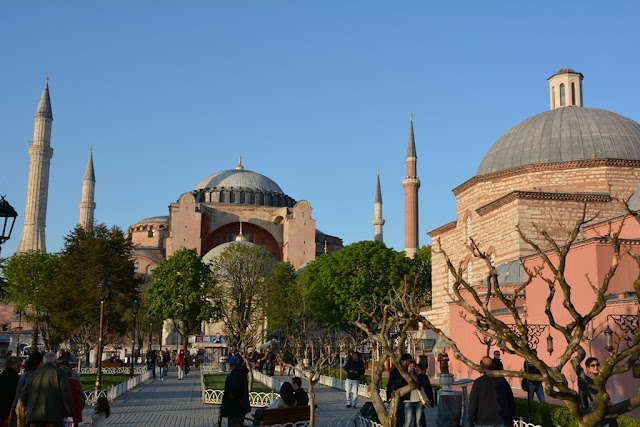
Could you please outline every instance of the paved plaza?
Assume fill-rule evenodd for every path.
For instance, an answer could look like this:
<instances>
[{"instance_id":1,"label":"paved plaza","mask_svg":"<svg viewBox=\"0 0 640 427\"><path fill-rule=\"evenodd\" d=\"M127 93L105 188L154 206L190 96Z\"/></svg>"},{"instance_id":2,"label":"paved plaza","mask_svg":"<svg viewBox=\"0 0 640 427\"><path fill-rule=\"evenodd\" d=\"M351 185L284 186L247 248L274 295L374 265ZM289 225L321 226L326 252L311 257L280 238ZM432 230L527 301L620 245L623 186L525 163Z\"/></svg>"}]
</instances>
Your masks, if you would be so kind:
<instances>
[{"instance_id":1,"label":"paved plaza","mask_svg":"<svg viewBox=\"0 0 640 427\"><path fill-rule=\"evenodd\" d=\"M111 415L108 420L108 426L204 427L217 425L219 413L219 405L201 404L201 387L200 371L194 368L182 381L177 381L177 370L172 368L165 380L153 379L128 392L111 403ZM345 407L345 392L325 386L315 385L317 410L316 417L324 426L345 424L346 420L353 416L367 399L359 398L357 409ZM427 425L435 426L436 409L429 409L425 411L427 418ZM86 406L83 412L83 421L90 421L93 407ZM275 376L285 382L289 378ZM303 387L308 391L308 384L304 382Z\"/></svg>"}]
</instances>

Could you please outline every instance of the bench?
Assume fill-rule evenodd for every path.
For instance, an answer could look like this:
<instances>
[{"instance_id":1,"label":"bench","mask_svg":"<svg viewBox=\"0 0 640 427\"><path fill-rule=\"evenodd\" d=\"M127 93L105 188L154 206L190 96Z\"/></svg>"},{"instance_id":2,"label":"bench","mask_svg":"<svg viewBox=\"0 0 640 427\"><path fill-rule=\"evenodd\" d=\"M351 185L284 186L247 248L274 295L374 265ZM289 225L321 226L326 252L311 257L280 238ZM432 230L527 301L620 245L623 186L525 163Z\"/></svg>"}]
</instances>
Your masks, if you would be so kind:
<instances>
[{"instance_id":1,"label":"bench","mask_svg":"<svg viewBox=\"0 0 640 427\"><path fill-rule=\"evenodd\" d=\"M265 409L261 425L269 426L267 425L280 424L293 423L301 421L306 421L310 419L310 406L298 406L281 408Z\"/></svg>"}]
</instances>

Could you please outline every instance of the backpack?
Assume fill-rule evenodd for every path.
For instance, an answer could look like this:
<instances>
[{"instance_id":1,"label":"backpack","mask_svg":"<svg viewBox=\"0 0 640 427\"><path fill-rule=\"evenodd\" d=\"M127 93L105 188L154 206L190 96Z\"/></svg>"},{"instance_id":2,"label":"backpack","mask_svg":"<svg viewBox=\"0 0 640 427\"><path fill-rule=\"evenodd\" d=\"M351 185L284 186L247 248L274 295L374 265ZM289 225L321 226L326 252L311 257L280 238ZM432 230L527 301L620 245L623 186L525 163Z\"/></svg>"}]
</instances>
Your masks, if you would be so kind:
<instances>
[{"instance_id":1,"label":"backpack","mask_svg":"<svg viewBox=\"0 0 640 427\"><path fill-rule=\"evenodd\" d=\"M369 419L373 422L374 422L378 423L379 421L375 408L372 402L368 402L364 403L359 412L360 415L365 418Z\"/></svg>"}]
</instances>

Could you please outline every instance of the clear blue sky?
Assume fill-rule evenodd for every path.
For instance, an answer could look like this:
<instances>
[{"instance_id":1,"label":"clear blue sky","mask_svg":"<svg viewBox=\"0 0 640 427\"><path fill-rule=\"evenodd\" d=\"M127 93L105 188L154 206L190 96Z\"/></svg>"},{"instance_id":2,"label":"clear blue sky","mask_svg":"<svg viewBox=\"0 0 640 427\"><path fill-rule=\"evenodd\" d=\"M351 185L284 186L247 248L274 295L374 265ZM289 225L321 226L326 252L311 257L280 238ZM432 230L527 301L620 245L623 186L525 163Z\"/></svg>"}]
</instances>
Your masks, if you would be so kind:
<instances>
[{"instance_id":1,"label":"clear blue sky","mask_svg":"<svg viewBox=\"0 0 640 427\"><path fill-rule=\"evenodd\" d=\"M385 243L398 250L404 250L404 194L402 189L410 112L414 113L420 187L420 244L429 243L427 232L455 219L455 199L450 190L473 176L484 154L503 133L527 117L550 109L547 78L564 66L583 73L585 106L609 109L640 122L640 93L637 19L640 9L638 2L410 1L179 1L156 1L0 2L0 191L20 214L12 238L1 248L3 257L14 253L22 233L29 162L28 149L33 133L33 118L48 72L53 113L52 158L46 235L48 252L61 250L63 238L78 222L81 187L89 149L93 145L96 176L96 220L125 228L146 217L168 214L168 206L210 174L235 167L241 150L245 168L271 177L291 198L310 201L319 230L343 238L345 244L372 238L376 169L381 171Z\"/></svg>"}]
</instances>

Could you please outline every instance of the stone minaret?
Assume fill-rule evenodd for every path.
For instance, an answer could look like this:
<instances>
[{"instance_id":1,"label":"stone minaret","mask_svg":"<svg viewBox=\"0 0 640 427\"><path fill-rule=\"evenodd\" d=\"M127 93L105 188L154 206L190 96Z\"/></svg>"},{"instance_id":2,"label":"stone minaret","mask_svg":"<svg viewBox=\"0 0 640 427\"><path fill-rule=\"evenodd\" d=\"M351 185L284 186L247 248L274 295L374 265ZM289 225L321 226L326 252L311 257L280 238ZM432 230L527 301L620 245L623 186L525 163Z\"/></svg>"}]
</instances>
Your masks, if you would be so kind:
<instances>
[{"instance_id":1,"label":"stone minaret","mask_svg":"<svg viewBox=\"0 0 640 427\"><path fill-rule=\"evenodd\" d=\"M82 197L79 206L80 210L79 225L86 229L87 229L93 226L95 207L96 209L95 196L95 178L92 154L92 149L90 149L90 153L83 180L82 193Z\"/></svg>"},{"instance_id":2,"label":"stone minaret","mask_svg":"<svg viewBox=\"0 0 640 427\"><path fill-rule=\"evenodd\" d=\"M51 129L53 119L48 86L48 76L35 116L34 135L32 143L29 149L30 163L23 233L18 247L17 252L24 252L30 250L39 250L46 253L45 231L49 181L50 161L54 151L50 146Z\"/></svg>"},{"instance_id":3,"label":"stone minaret","mask_svg":"<svg viewBox=\"0 0 640 427\"><path fill-rule=\"evenodd\" d=\"M405 190L405 255L412 258L418 250L418 192L420 185L420 181L417 176L417 158L415 146L412 118L411 113L407 155L406 159L407 163L407 174L403 181L403 186Z\"/></svg>"},{"instance_id":4,"label":"stone minaret","mask_svg":"<svg viewBox=\"0 0 640 427\"><path fill-rule=\"evenodd\" d=\"M374 228L374 240L377 241L383 242L383 226L385 221L382 217L382 201L380 185L379 171L378 169L377 183L375 201L374 206L374 218L372 221Z\"/></svg>"}]
</instances>

